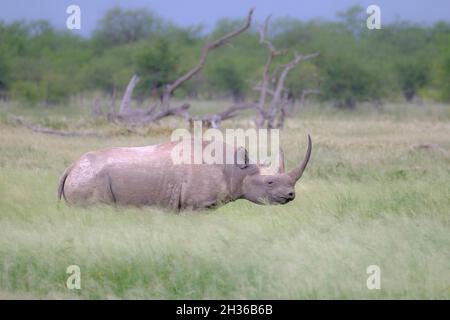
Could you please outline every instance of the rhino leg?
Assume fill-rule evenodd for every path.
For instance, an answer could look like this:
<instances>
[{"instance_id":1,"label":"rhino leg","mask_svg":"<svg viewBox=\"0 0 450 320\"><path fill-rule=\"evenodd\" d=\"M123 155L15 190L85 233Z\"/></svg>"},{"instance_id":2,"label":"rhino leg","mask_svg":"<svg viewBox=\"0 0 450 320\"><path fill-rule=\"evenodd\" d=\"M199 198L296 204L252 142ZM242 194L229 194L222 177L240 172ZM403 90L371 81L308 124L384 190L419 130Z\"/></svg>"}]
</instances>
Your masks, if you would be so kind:
<instances>
[{"instance_id":1,"label":"rhino leg","mask_svg":"<svg viewBox=\"0 0 450 320\"><path fill-rule=\"evenodd\" d=\"M72 181L70 174L66 179L64 190L64 198L69 204L84 205L90 205L98 202L108 204L115 204L117 199L114 193L114 187L108 173L103 171L88 180L81 181L76 181L76 176Z\"/></svg>"},{"instance_id":2,"label":"rhino leg","mask_svg":"<svg viewBox=\"0 0 450 320\"><path fill-rule=\"evenodd\" d=\"M117 198L114 192L113 182L108 172L103 171L98 174L95 178L93 185L92 192L92 197L94 201L107 204L117 204Z\"/></svg>"}]
</instances>

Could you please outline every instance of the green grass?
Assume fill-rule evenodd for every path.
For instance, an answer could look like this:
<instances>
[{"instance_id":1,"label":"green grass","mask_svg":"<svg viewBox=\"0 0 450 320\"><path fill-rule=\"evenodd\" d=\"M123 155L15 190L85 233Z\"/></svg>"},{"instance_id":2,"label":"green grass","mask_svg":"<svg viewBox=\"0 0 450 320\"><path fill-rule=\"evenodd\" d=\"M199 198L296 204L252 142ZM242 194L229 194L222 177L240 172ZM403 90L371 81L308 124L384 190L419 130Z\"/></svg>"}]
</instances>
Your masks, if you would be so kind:
<instances>
[{"instance_id":1,"label":"green grass","mask_svg":"<svg viewBox=\"0 0 450 320\"><path fill-rule=\"evenodd\" d=\"M258 206L245 201L237 201L214 211L177 215L154 209L116 209L108 207L74 208L56 200L58 178L65 168L83 153L103 147L148 145L169 139L164 132L180 124L171 118L149 128L139 129L137 134L123 134L123 128L87 121L88 113L71 110L68 117L62 111L22 108L15 105L1 105L0 112L0 298L183 298L194 299L211 298L296 299L307 298L382 299L401 298L450 299L450 115L448 106L387 106L385 111L359 110L355 112L339 112L323 106L304 110L298 118L289 120L281 136L289 168L303 157L307 132L312 134L314 145L312 160L304 176L297 186L297 199L285 206ZM7 118L9 112L21 114L33 122L64 129L97 130L106 134L105 138L68 138L38 134L12 124ZM74 264L81 267L81 290L69 290L65 287L67 266ZM366 268L374 264L381 268L381 290L368 290ZM436 143L441 149L421 150L412 147L419 143ZM249 121L244 119L224 125L246 125Z\"/></svg>"}]
</instances>

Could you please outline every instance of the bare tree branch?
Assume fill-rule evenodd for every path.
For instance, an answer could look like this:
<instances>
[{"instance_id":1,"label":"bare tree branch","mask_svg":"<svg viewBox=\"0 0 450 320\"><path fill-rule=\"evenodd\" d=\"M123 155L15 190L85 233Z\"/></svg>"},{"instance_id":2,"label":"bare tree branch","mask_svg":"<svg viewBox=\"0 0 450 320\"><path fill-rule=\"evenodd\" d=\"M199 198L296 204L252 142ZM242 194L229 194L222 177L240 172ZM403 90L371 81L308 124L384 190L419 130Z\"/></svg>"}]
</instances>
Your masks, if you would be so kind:
<instances>
[{"instance_id":1,"label":"bare tree branch","mask_svg":"<svg viewBox=\"0 0 450 320\"><path fill-rule=\"evenodd\" d=\"M185 103L181 105L181 106L164 110L154 113L153 112L149 115L148 119L144 119L144 122L149 122L156 121L167 116L177 116L182 118L188 121L191 117L187 110L190 108L190 104Z\"/></svg>"},{"instance_id":2,"label":"bare tree branch","mask_svg":"<svg viewBox=\"0 0 450 320\"><path fill-rule=\"evenodd\" d=\"M123 115L124 114L130 109L130 104L132 95L134 88L137 84L139 82L139 78L135 73L130 80L128 84L124 95L121 104L119 111L119 114Z\"/></svg>"},{"instance_id":3,"label":"bare tree branch","mask_svg":"<svg viewBox=\"0 0 450 320\"><path fill-rule=\"evenodd\" d=\"M260 28L260 43L264 45L268 48L269 52L264 69L263 73L263 77L261 86L259 101L258 105L260 110L264 110L263 109L266 103L268 88L271 76L270 75L270 71L272 64L274 58L278 56L284 55L288 52L286 50L280 51L275 49L273 45L267 38L267 31L271 16L269 15L265 20L264 24ZM256 123L258 127L263 126L264 121L263 114L260 113L256 118ZM274 96L275 92L270 95Z\"/></svg>"},{"instance_id":4,"label":"bare tree branch","mask_svg":"<svg viewBox=\"0 0 450 320\"><path fill-rule=\"evenodd\" d=\"M285 118L285 117L289 115L289 111L288 109L289 101L288 94L289 93L285 92L282 99L280 107L280 113L276 127L278 128L282 128L284 124Z\"/></svg>"},{"instance_id":5,"label":"bare tree branch","mask_svg":"<svg viewBox=\"0 0 450 320\"><path fill-rule=\"evenodd\" d=\"M270 53L272 57L274 57L287 54L287 50L277 50L269 40L267 40L267 34L268 26L271 18L270 14L265 20L264 24L260 26L260 31L259 29L260 37L260 43L265 45L269 50Z\"/></svg>"},{"instance_id":6,"label":"bare tree branch","mask_svg":"<svg viewBox=\"0 0 450 320\"><path fill-rule=\"evenodd\" d=\"M200 59L196 66L189 71L187 73L180 77L171 84L167 85L164 91L162 105L163 109L168 108L170 103L169 103L171 96L176 89L185 82L189 80L201 70L205 64L209 52L224 45L233 38L237 36L242 33L250 27L254 8L251 8L249 12L246 20L244 24L238 29L212 42L207 43L203 48L201 54Z\"/></svg>"},{"instance_id":7,"label":"bare tree branch","mask_svg":"<svg viewBox=\"0 0 450 320\"><path fill-rule=\"evenodd\" d=\"M42 127L36 127L24 120L20 117L10 114L9 116L16 124L24 126L34 132L46 134L62 136L67 137L101 137L103 136L99 134L94 132L84 132L64 131L56 130L48 128Z\"/></svg>"},{"instance_id":8,"label":"bare tree branch","mask_svg":"<svg viewBox=\"0 0 450 320\"><path fill-rule=\"evenodd\" d=\"M270 128L274 126L274 122L276 113L280 102L281 95L284 89L284 83L289 72L291 70L302 61L304 61L315 57L320 53L316 52L316 53L306 55L306 56L295 54L294 59L289 62L289 63L285 65L279 77L277 82L275 92L268 112L269 120L268 118Z\"/></svg>"},{"instance_id":9,"label":"bare tree branch","mask_svg":"<svg viewBox=\"0 0 450 320\"><path fill-rule=\"evenodd\" d=\"M223 111L217 114L202 116L194 116L190 118L190 121L201 121L205 122L210 125L214 128L219 128L222 121L235 117L239 115L241 111L252 109L258 112L261 112L257 104L250 103L248 104L242 104L234 105Z\"/></svg>"}]
</instances>

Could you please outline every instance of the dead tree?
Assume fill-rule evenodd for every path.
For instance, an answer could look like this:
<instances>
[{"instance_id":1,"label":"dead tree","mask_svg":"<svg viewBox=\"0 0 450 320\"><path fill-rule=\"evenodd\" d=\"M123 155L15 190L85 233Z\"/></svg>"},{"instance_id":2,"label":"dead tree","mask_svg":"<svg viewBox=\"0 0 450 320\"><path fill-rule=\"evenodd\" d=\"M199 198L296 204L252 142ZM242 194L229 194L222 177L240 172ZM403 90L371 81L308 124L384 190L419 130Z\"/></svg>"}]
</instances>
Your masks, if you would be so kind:
<instances>
[{"instance_id":1,"label":"dead tree","mask_svg":"<svg viewBox=\"0 0 450 320\"><path fill-rule=\"evenodd\" d=\"M271 42L267 38L267 31L271 16L267 16L264 24L260 29L260 43L266 47L268 51L268 57L264 69L262 83L255 88L260 91L259 101L258 105L260 110L259 114L255 117L255 123L257 127L275 128L283 126L285 115L287 114L288 96L284 84L289 72L301 62L316 57L319 53L304 55L294 54L294 58L288 63L281 68L281 72L275 71L272 75L270 72L272 68L273 61L276 57L288 55L286 50L277 50Z\"/></svg>"},{"instance_id":2,"label":"dead tree","mask_svg":"<svg viewBox=\"0 0 450 320\"><path fill-rule=\"evenodd\" d=\"M245 23L239 28L214 41L207 43L203 48L198 63L190 70L172 83L165 86L162 96L161 102L155 106L145 109L134 109L130 107L131 96L134 88L139 80L138 75L133 75L128 85L122 100L121 107L117 116L118 120L135 123L150 123L168 116L178 116L188 120L193 120L188 111L189 105L185 103L177 107L171 107L171 99L176 89L200 72L206 63L208 55L211 51L220 47L229 42L229 41L245 31L250 27L254 9L251 9L248 14Z\"/></svg>"},{"instance_id":3,"label":"dead tree","mask_svg":"<svg viewBox=\"0 0 450 320\"><path fill-rule=\"evenodd\" d=\"M260 44L266 47L268 51L268 56L263 71L262 80L254 89L260 91L258 102L254 104L233 105L228 109L217 114L200 117L193 117L193 119L205 121L213 127L218 127L221 121L237 116L241 111L251 109L256 113L254 120L256 127L261 128L279 128L283 126L286 115L292 115L294 111L289 109L289 100L286 88L284 86L285 81L289 72L296 66L303 61L316 57L318 53L303 55L294 54L294 58L288 63L272 72L272 66L274 59L280 56L284 56L288 54L288 50L277 50L271 42L267 38L267 32L270 19L269 15L260 29ZM314 92L312 90L304 92L303 99L309 94Z\"/></svg>"},{"instance_id":4,"label":"dead tree","mask_svg":"<svg viewBox=\"0 0 450 320\"><path fill-rule=\"evenodd\" d=\"M294 54L294 58L288 63L272 72L272 64L276 57L288 55L286 50L278 51L267 38L267 32L270 16L265 21L260 30L260 44L266 47L268 51L268 56L265 64L261 82L255 89L260 91L258 103L252 103L236 104L219 113L205 116L191 116L188 111L189 105L185 103L177 107L171 107L171 99L176 89L200 72L205 65L209 52L227 43L232 39L245 31L250 27L253 13L253 9L251 9L244 24L238 29L214 41L207 43L202 49L199 61L192 69L172 83L165 86L160 102L152 107L140 109L134 109L130 107L131 97L134 88L139 81L139 77L135 75L131 78L123 97L120 109L117 115L118 120L135 123L150 123L168 116L178 116L190 122L195 121L203 121L207 126L218 128L222 121L235 117L244 111L251 110L255 113L255 125L259 128L270 128L281 127L288 112L288 96L284 84L288 74L293 68L303 61L316 57L318 53L303 55Z\"/></svg>"}]
</instances>

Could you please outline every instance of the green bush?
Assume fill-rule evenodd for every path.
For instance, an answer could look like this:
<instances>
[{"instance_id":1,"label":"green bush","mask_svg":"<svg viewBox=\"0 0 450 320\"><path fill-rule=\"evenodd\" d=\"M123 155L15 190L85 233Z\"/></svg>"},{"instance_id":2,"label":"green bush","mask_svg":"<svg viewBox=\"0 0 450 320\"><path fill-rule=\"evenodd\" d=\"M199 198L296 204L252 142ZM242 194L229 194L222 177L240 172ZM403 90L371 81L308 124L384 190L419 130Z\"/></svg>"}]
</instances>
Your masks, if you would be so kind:
<instances>
[{"instance_id":1,"label":"green bush","mask_svg":"<svg viewBox=\"0 0 450 320\"><path fill-rule=\"evenodd\" d=\"M212 31L207 32L200 26L180 27L166 21L151 11L113 8L100 20L97 28L90 38L81 38L67 31L56 30L47 21L17 22L7 24L0 21L0 97L10 97L32 102L61 103L76 93L102 91L108 94L114 89L123 91L132 75L136 73L142 78L136 89L136 96L142 99L160 94L163 87L185 73L197 63L204 44L242 26L242 20L220 19ZM408 101L419 95L450 102L450 24L442 22L430 26L398 21L385 26L380 30L367 30L364 26L365 12L358 6L338 14L338 20L333 22L318 20L304 22L291 18L275 19L270 25L268 37L278 49L289 49L289 55L276 58L271 73L279 72L295 52L303 54L319 51L320 57L302 63L289 74L286 87L293 96L298 96L303 89L320 89L320 99L331 102L340 107L353 107L360 102L385 100L402 96ZM211 52L202 72L183 85L176 93L178 98L188 96L229 97L238 100L257 96L254 88L261 80L268 50L259 43L259 33L253 27L225 46Z\"/></svg>"},{"instance_id":2,"label":"green bush","mask_svg":"<svg viewBox=\"0 0 450 320\"><path fill-rule=\"evenodd\" d=\"M48 94L43 86L33 82L27 81L19 81L13 83L11 87L11 94L12 98L20 100L25 100L33 104L34 104L45 99Z\"/></svg>"}]
</instances>

